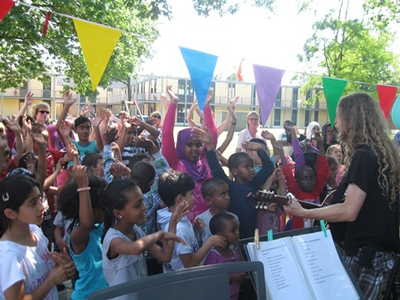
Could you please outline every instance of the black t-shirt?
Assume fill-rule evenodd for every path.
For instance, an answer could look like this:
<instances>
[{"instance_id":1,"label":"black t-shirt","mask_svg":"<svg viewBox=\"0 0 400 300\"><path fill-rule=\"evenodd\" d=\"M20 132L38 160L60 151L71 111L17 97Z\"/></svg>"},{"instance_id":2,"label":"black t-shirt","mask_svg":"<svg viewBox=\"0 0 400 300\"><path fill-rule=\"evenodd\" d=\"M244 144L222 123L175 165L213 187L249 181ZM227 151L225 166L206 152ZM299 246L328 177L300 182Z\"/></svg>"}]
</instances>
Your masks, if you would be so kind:
<instances>
[{"instance_id":1,"label":"black t-shirt","mask_svg":"<svg viewBox=\"0 0 400 300\"><path fill-rule=\"evenodd\" d=\"M346 176L339 187L337 193L332 201L332 204L341 202L344 193L350 183L357 185L362 190L366 193L366 197L358 215L354 222L340 223L333 223L332 231L335 231L334 236L336 240L344 240L345 251L348 256L352 256L356 254L358 249L364 246L368 246L380 251L399 251L399 206L397 201L392 206L392 210L389 206L390 200L388 196L384 196L383 192L378 183L378 161L369 146L362 146L355 152L350 166Z\"/></svg>"}]
</instances>

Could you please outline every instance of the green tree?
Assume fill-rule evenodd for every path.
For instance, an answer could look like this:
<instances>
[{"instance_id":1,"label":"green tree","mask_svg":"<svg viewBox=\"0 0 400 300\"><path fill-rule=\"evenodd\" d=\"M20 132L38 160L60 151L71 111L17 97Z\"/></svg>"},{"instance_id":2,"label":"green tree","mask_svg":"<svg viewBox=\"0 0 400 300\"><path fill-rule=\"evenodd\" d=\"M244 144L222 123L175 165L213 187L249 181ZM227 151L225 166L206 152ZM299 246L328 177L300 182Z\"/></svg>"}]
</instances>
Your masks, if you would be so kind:
<instances>
[{"instance_id":1,"label":"green tree","mask_svg":"<svg viewBox=\"0 0 400 300\"><path fill-rule=\"evenodd\" d=\"M120 81L128 84L131 78L135 76L137 68L145 57L151 56L151 46L158 35L156 24L151 17L150 9L142 5L139 10L126 6L123 1L109 0L96 1L90 0L83 0L77 1L65 0L47 1L33 1L32 5L37 6L40 10L20 5L14 6L0 24L0 35L2 42L0 46L0 90L21 86L25 80L56 72L73 79L75 90L81 94L89 96L93 96L90 79L73 23L73 19L60 15L61 14L76 16L82 19L106 25L124 31L114 51L99 86L106 86L114 81ZM53 14L51 19L47 36L42 38L42 27L47 9L60 14Z\"/></svg>"},{"instance_id":2,"label":"green tree","mask_svg":"<svg viewBox=\"0 0 400 300\"><path fill-rule=\"evenodd\" d=\"M339 4L339 9L330 11L322 20L314 23L314 35L307 40L304 46L304 56L299 54L299 60L309 66L307 73L311 72L325 76L344 79L349 81L345 91L362 90L376 94L375 84L383 84L400 85L399 69L400 71L399 55L389 50L393 40L393 35L387 27L378 27L369 18L353 19L348 19L349 11L348 5L350 0L341 0ZM305 93L312 88L320 88L322 84L322 77L301 76L303 84L301 91ZM322 90L312 98L306 100L305 105L313 103L323 95Z\"/></svg>"}]
</instances>

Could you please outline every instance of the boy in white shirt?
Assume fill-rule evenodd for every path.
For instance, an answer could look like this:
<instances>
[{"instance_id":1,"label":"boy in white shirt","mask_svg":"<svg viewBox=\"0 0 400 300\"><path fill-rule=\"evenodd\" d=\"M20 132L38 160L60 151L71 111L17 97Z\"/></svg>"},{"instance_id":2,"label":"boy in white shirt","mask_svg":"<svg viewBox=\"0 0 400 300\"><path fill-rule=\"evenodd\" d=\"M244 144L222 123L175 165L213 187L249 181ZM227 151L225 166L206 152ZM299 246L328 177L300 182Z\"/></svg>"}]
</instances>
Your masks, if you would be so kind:
<instances>
[{"instance_id":1,"label":"boy in white shirt","mask_svg":"<svg viewBox=\"0 0 400 300\"><path fill-rule=\"evenodd\" d=\"M202 194L204 198L210 206L210 208L195 218L195 223L198 219L204 221L204 226L197 235L200 246L204 244L209 237L212 236L209 225L211 218L217 214L226 213L232 214L239 223L238 217L234 214L227 211L230 201L229 191L229 187L226 182L219 178L210 178L205 181L202 185Z\"/></svg>"},{"instance_id":2,"label":"boy in white shirt","mask_svg":"<svg viewBox=\"0 0 400 300\"><path fill-rule=\"evenodd\" d=\"M176 231L176 235L184 240L186 244L175 243L174 249L171 262L163 264L164 273L197 266L204 264L205 258L211 248L215 246L225 246L226 242L222 236L213 235L204 243L202 247L199 247L193 226L185 215L177 225ZM167 207L157 212L157 222L160 230L168 229L170 219L177 206L183 201L187 201L189 205L189 211L191 210L194 202L193 190L195 187L195 182L188 174L171 169L160 176L159 181L158 191L163 201ZM194 225L198 228L199 226Z\"/></svg>"}]
</instances>

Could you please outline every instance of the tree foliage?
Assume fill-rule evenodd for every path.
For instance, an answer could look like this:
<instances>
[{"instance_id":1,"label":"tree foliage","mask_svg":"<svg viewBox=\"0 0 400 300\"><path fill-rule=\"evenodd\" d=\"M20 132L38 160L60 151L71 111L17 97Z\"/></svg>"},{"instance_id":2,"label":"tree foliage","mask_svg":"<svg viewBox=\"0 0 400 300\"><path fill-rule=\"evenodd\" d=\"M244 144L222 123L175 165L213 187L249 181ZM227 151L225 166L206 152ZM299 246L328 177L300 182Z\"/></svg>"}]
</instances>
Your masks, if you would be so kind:
<instances>
[{"instance_id":1,"label":"tree foliage","mask_svg":"<svg viewBox=\"0 0 400 300\"><path fill-rule=\"evenodd\" d=\"M319 21L314 23L314 34L306 42L304 46L304 56L299 55L299 60L305 63L309 68L307 73L314 72L324 76L348 80L346 91L360 90L361 89L371 93L376 93L375 84L400 85L400 72L399 55L389 50L393 40L393 35L387 27L379 27L367 17L358 19L348 19L348 3L342 0L338 10L332 10ZM306 93L310 88L322 87L322 77L301 76L303 81L302 92ZM321 90L316 96L308 100L305 104L311 104L323 95ZM311 66L317 66L314 70Z\"/></svg>"},{"instance_id":2,"label":"tree foliage","mask_svg":"<svg viewBox=\"0 0 400 300\"><path fill-rule=\"evenodd\" d=\"M139 10L125 5L123 1L109 0L96 1L90 0L73 1L69 0L60 0L52 1L44 0L42 1L33 1L32 5L37 7L41 10L19 5L14 6L0 24L0 35L2 42L0 46L0 89L4 90L11 87L19 87L26 79L36 78L52 72L63 74L72 79L75 84L74 89L82 95L91 95L91 85L89 75L75 30L72 19L61 14L72 16L85 20L109 26L124 31L114 51L99 86L106 86L115 80L127 82L134 76L137 69L143 59L150 56L151 45L158 35L155 22L151 18L151 9L143 5ZM42 36L42 28L47 9L56 12L52 16L46 38Z\"/></svg>"},{"instance_id":3,"label":"tree foliage","mask_svg":"<svg viewBox=\"0 0 400 300\"><path fill-rule=\"evenodd\" d=\"M21 5L15 5L0 23L0 91L10 88L19 88L27 79L40 78L47 79L45 74L56 73L65 75L73 80L74 84L73 88L82 95L93 96L89 75L74 27L72 19L60 14L62 14L124 30L99 85L106 86L115 81L120 81L129 86L144 58L151 57L151 46L158 36L156 22L160 16L172 17L172 11L167 0L76 0L32 0L31 5L41 9L36 9ZM235 13L246 0L232 1L228 4L226 0L192 0L195 9L199 15L208 16L211 11L218 11L221 15L225 13ZM47 11L53 11L46 38L42 36L42 28L45 17ZM274 0L253 0L253 4L272 10ZM131 90L127 90L129 99Z\"/></svg>"}]
</instances>

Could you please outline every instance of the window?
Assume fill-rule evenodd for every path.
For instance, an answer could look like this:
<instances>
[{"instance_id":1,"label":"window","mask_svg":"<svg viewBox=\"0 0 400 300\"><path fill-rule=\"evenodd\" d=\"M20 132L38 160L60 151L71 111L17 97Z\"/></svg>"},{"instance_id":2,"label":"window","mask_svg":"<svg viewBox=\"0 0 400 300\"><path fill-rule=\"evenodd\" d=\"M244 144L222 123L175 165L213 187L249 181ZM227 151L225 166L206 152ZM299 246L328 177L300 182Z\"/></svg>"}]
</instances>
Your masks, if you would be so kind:
<instances>
[{"instance_id":1,"label":"window","mask_svg":"<svg viewBox=\"0 0 400 300\"><path fill-rule=\"evenodd\" d=\"M280 126L281 120L281 109L275 109L274 118L274 126ZM265 121L263 120L262 120L263 122Z\"/></svg>"},{"instance_id":2,"label":"window","mask_svg":"<svg viewBox=\"0 0 400 300\"><path fill-rule=\"evenodd\" d=\"M297 102L298 98L298 88L296 87L292 89L292 100Z\"/></svg>"},{"instance_id":3,"label":"window","mask_svg":"<svg viewBox=\"0 0 400 300\"><path fill-rule=\"evenodd\" d=\"M305 112L305 124L309 124L310 122L310 112L311 111L307 110Z\"/></svg>"},{"instance_id":4,"label":"window","mask_svg":"<svg viewBox=\"0 0 400 300\"><path fill-rule=\"evenodd\" d=\"M291 121L292 123L297 125L297 115L298 111L297 110L293 110L292 113L291 117Z\"/></svg>"},{"instance_id":5,"label":"window","mask_svg":"<svg viewBox=\"0 0 400 300\"><path fill-rule=\"evenodd\" d=\"M318 121L319 113L320 112L316 111L314 113L314 119L317 123Z\"/></svg>"},{"instance_id":6,"label":"window","mask_svg":"<svg viewBox=\"0 0 400 300\"><path fill-rule=\"evenodd\" d=\"M47 81L49 82L43 82L43 98L51 98L51 81Z\"/></svg>"}]
</instances>

